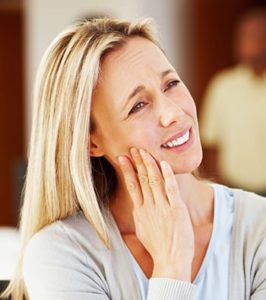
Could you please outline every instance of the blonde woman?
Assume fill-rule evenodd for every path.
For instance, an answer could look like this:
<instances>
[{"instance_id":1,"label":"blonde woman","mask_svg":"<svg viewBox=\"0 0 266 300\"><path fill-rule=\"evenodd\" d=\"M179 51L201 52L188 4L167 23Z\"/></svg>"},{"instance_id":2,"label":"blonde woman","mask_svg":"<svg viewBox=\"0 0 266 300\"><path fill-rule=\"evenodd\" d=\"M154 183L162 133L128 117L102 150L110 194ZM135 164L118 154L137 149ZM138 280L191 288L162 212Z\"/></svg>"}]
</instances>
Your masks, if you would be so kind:
<instances>
[{"instance_id":1,"label":"blonde woman","mask_svg":"<svg viewBox=\"0 0 266 300\"><path fill-rule=\"evenodd\" d=\"M9 288L15 299L22 299L22 293L27 294L30 300L63 300L194 299L216 299L259 300L266 299L266 200L257 195L215 184L210 184L196 178L193 174L202 160L202 153L195 104L189 92L160 47L150 21L144 20L134 23L111 19L94 19L77 25L62 33L47 50L40 67L36 88L32 136L21 224L22 244L22 255L16 276Z\"/></svg>"}]
</instances>

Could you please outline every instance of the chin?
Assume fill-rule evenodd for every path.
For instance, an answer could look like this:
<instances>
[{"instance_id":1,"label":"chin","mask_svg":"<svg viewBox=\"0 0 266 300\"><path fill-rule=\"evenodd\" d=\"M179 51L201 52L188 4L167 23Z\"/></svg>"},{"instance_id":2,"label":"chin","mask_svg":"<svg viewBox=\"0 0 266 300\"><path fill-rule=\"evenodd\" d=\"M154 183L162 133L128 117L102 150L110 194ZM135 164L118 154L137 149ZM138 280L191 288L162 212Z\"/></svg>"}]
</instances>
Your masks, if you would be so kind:
<instances>
[{"instance_id":1,"label":"chin","mask_svg":"<svg viewBox=\"0 0 266 300\"><path fill-rule=\"evenodd\" d=\"M174 174L186 174L194 172L200 165L202 161L203 156L202 151L196 155L192 156L191 156L185 160L181 161L183 162L178 162L175 164L171 164Z\"/></svg>"}]
</instances>

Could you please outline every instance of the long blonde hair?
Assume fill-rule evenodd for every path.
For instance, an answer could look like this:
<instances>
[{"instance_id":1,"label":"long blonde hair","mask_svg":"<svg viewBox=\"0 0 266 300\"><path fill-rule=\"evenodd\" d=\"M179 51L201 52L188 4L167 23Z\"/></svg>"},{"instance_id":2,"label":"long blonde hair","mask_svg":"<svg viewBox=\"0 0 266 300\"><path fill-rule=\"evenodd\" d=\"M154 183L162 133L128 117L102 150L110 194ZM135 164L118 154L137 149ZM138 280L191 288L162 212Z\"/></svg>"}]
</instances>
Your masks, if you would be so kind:
<instances>
[{"instance_id":1,"label":"long blonde hair","mask_svg":"<svg viewBox=\"0 0 266 300\"><path fill-rule=\"evenodd\" d=\"M59 219L72 215L80 209L108 248L110 246L107 228L104 217L104 205L115 180L114 171L107 161L102 158L89 158L89 139L91 128L90 112L92 99L92 94L100 73L101 60L107 53L123 46L128 38L135 36L140 36L148 39L158 45L152 22L149 18L136 22L131 22L108 18L99 18L77 24L62 33L55 39L47 50L42 60L39 68L35 86L33 119L28 164L20 226L21 236L21 252L15 276L11 281L4 295L11 295L14 300L21 300L28 295L23 282L22 267L24 249L32 236L46 226ZM106 178L113 178L110 183Z\"/></svg>"}]
</instances>

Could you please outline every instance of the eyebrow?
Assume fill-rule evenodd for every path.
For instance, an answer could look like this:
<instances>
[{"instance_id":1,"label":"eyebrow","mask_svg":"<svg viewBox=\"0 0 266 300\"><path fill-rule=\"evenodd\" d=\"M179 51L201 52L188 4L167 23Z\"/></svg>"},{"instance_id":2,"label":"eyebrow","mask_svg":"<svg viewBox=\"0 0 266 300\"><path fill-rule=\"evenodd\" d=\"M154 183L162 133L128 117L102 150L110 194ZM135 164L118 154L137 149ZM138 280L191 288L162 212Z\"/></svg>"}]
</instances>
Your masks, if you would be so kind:
<instances>
[{"instance_id":1,"label":"eyebrow","mask_svg":"<svg viewBox=\"0 0 266 300\"><path fill-rule=\"evenodd\" d=\"M131 92L127 98L127 99L124 105L123 104L123 108L122 111L123 111L130 100L135 97L138 93L144 89L145 89L145 86L141 85L138 86ZM175 73L177 72L173 69L169 69L165 71L164 70L161 74L161 77L162 79L167 75L171 73Z\"/></svg>"}]
</instances>

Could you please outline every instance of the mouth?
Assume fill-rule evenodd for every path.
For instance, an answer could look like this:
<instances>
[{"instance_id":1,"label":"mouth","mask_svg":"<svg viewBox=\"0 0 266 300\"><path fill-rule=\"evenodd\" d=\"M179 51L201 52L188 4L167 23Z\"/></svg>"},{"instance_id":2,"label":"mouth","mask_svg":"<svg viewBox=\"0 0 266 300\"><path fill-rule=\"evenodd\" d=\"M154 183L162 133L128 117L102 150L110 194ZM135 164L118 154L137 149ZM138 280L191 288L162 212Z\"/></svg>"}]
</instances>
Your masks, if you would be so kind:
<instances>
[{"instance_id":1,"label":"mouth","mask_svg":"<svg viewBox=\"0 0 266 300\"><path fill-rule=\"evenodd\" d=\"M189 128L178 134L177 134L169 139L163 144L160 146L163 148L169 149L179 147L185 144L189 141L191 133L191 128Z\"/></svg>"}]
</instances>

